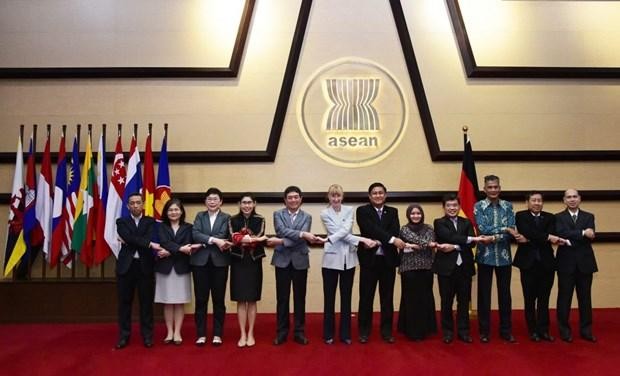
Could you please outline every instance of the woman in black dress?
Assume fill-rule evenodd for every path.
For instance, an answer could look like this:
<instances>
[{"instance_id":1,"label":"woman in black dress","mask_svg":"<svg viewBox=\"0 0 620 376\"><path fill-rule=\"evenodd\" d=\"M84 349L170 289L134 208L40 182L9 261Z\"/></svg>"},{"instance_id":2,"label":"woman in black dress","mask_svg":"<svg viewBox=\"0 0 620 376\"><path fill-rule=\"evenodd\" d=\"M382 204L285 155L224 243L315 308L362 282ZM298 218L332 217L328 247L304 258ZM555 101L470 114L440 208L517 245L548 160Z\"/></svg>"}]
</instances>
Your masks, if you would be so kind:
<instances>
[{"instance_id":1,"label":"woman in black dress","mask_svg":"<svg viewBox=\"0 0 620 376\"><path fill-rule=\"evenodd\" d=\"M262 268L262 259L266 255L262 244L269 239L264 234L265 218L255 212L256 201L252 193L244 193L239 200L240 210L238 214L232 217L229 222L229 229L231 234L233 245L231 249L231 300L237 301L237 311L241 334L238 344L239 347L254 346L255 342L254 333L254 326L257 310L257 301L261 299L263 273ZM246 333L246 323L248 328Z\"/></svg>"},{"instance_id":2,"label":"woman in black dress","mask_svg":"<svg viewBox=\"0 0 620 376\"><path fill-rule=\"evenodd\" d=\"M402 290L398 323L398 330L412 340L422 340L429 334L437 332L433 291L433 275L431 268L434 259L435 235L432 227L424 223L424 213L422 207L418 204L410 204L406 212L408 224L402 227L400 233L400 238L406 242L406 247L401 254L401 262L399 268L399 272L401 276L401 286Z\"/></svg>"}]
</instances>

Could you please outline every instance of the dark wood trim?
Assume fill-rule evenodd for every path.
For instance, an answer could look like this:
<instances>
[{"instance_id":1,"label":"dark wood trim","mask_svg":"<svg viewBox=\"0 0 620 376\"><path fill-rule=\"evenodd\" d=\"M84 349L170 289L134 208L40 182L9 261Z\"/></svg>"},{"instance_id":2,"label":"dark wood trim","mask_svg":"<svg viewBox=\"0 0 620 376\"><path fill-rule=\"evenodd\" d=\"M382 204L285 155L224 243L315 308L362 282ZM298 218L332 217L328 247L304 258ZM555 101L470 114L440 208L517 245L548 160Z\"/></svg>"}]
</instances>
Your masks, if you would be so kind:
<instances>
[{"instance_id":1,"label":"dark wood trim","mask_svg":"<svg viewBox=\"0 0 620 376\"><path fill-rule=\"evenodd\" d=\"M25 68L0 68L0 79L111 79L126 78L130 79L139 78L233 78L238 76L240 64L245 50L245 46L256 0L246 0L240 22L230 62L228 67L104 67L100 68L92 67L61 67Z\"/></svg>"},{"instance_id":2,"label":"dark wood trim","mask_svg":"<svg viewBox=\"0 0 620 376\"><path fill-rule=\"evenodd\" d=\"M620 78L620 68L616 67L569 67L529 66L478 66L476 62L475 57L468 35L458 0L446 0L451 22L453 26L464 67L467 77L474 78L534 78L557 79L616 79Z\"/></svg>"}]
</instances>

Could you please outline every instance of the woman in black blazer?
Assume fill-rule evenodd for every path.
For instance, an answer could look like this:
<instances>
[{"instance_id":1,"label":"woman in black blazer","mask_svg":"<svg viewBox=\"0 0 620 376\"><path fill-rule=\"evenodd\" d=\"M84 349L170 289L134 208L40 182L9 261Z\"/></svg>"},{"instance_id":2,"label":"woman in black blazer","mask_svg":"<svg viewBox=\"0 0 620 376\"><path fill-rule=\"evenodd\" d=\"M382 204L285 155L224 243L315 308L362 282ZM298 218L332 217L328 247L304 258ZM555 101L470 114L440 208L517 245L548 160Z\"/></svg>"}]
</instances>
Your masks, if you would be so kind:
<instances>
[{"instance_id":1,"label":"woman in black blazer","mask_svg":"<svg viewBox=\"0 0 620 376\"><path fill-rule=\"evenodd\" d=\"M191 302L191 290L189 256L194 250L200 248L199 244L192 244L192 225L185 222L185 210L180 200L174 198L167 201L163 209L162 222L159 226L158 233L161 246L163 250L157 252L157 259L154 267L156 279L155 302L164 304L164 316L167 330L167 334L164 340L165 344L173 343L178 346L182 343L181 328L184 316L184 304Z\"/></svg>"}]
</instances>

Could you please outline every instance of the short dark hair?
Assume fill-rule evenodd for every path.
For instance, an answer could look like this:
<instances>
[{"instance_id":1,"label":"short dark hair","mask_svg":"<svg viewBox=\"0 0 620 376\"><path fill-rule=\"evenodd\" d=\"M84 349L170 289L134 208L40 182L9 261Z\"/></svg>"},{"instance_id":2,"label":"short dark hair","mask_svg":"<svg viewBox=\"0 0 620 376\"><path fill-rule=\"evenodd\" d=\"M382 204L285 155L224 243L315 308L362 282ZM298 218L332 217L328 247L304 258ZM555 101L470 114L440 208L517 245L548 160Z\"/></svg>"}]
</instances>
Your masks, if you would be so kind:
<instances>
[{"instance_id":1,"label":"short dark hair","mask_svg":"<svg viewBox=\"0 0 620 376\"><path fill-rule=\"evenodd\" d=\"M370 194L374 188L381 187L385 193L387 193L387 189L383 183L379 182L375 182L371 184L368 189L368 194Z\"/></svg>"},{"instance_id":2,"label":"short dark hair","mask_svg":"<svg viewBox=\"0 0 620 376\"><path fill-rule=\"evenodd\" d=\"M214 187L210 187L206 192L205 195L205 199L209 196L213 194L217 195L220 199L221 200L223 200L223 196L221 190L218 190L220 189Z\"/></svg>"},{"instance_id":3,"label":"short dark hair","mask_svg":"<svg viewBox=\"0 0 620 376\"><path fill-rule=\"evenodd\" d=\"M500 181L500 178L497 176L492 174L490 175L486 175L484 178L484 184L486 185L487 182L492 181L497 181L499 185Z\"/></svg>"},{"instance_id":4,"label":"short dark hair","mask_svg":"<svg viewBox=\"0 0 620 376\"><path fill-rule=\"evenodd\" d=\"M525 197L527 201L528 200L534 195L540 195L543 200L544 200L544 196L542 192L535 190L528 192Z\"/></svg>"},{"instance_id":5,"label":"short dark hair","mask_svg":"<svg viewBox=\"0 0 620 376\"><path fill-rule=\"evenodd\" d=\"M179 221L181 223L185 223L186 213L185 209L181 201L177 198L170 198L165 204L163 208L161 213L162 217L162 221L168 225L170 225L170 220L167 213L171 205L177 205L181 211L181 215Z\"/></svg>"},{"instance_id":6,"label":"short dark hair","mask_svg":"<svg viewBox=\"0 0 620 376\"><path fill-rule=\"evenodd\" d=\"M445 194L442 198L442 206L445 207L445 206L448 201L452 201L456 200L459 204L460 206L460 200L457 194L455 193L447 193L449 194Z\"/></svg>"},{"instance_id":7,"label":"short dark hair","mask_svg":"<svg viewBox=\"0 0 620 376\"><path fill-rule=\"evenodd\" d=\"M127 203L129 203L129 201L132 197L137 196L138 196L143 200L145 199L143 198L141 193L139 192L133 192L129 194L127 199Z\"/></svg>"},{"instance_id":8,"label":"short dark hair","mask_svg":"<svg viewBox=\"0 0 620 376\"><path fill-rule=\"evenodd\" d=\"M283 197L286 198L288 195L289 194L294 192L299 194L299 196L302 196L302 192L300 188L296 186L292 185L290 186L288 186L284 191Z\"/></svg>"}]
</instances>

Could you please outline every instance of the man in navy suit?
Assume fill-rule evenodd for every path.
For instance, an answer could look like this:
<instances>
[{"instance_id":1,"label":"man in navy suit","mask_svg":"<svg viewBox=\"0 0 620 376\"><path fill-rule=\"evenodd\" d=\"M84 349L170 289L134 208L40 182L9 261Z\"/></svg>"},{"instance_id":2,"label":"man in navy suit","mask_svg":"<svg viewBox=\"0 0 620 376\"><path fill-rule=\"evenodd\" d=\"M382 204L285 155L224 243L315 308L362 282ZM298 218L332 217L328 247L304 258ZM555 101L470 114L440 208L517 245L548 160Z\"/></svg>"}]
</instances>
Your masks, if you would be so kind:
<instances>
[{"instance_id":1,"label":"man in navy suit","mask_svg":"<svg viewBox=\"0 0 620 376\"><path fill-rule=\"evenodd\" d=\"M134 292L137 288L140 308L140 329L145 347L150 348L153 344L153 310L154 288L154 268L155 258L154 253L163 249L159 244L151 241L153 237L155 220L151 217L143 216L143 199L139 193L131 193L128 198L127 206L130 212L130 216L116 219L117 232L122 244L116 263L116 273L118 297L118 321L120 333L116 348L121 349L127 346L131 332L131 312Z\"/></svg>"},{"instance_id":2,"label":"man in navy suit","mask_svg":"<svg viewBox=\"0 0 620 376\"><path fill-rule=\"evenodd\" d=\"M587 341L596 342L596 338L592 333L592 315L591 292L593 273L598 270L592 246L592 242L595 237L595 219L593 214L580 209L581 198L578 191L574 189L569 189L565 191L563 200L566 206L566 210L556 214L556 231L558 236L566 239L566 244L559 246L556 254L558 275L557 317L561 339L566 342L572 342L572 334L569 322L569 315L571 307L573 293L576 289L579 310L580 324L580 336Z\"/></svg>"},{"instance_id":3,"label":"man in navy suit","mask_svg":"<svg viewBox=\"0 0 620 376\"><path fill-rule=\"evenodd\" d=\"M381 311L380 333L384 341L391 344L395 342L392 332L393 312L393 295L396 271L399 261L397 249L404 249L406 243L398 238L400 231L400 226L397 209L386 205L387 191L386 187L380 182L374 182L368 188L369 203L356 209L356 219L362 236L379 242L379 246L367 249L358 248L358 255L360 266L360 283L359 288L360 296L358 317L359 335L359 343L367 343L371 332L374 296L378 283Z\"/></svg>"},{"instance_id":4,"label":"man in navy suit","mask_svg":"<svg viewBox=\"0 0 620 376\"><path fill-rule=\"evenodd\" d=\"M284 198L285 208L275 211L273 215L276 236L282 240L282 244L276 245L271 262L275 267L277 304L277 328L276 337L273 342L275 346L286 342L290 326L289 317L291 283L293 288L294 308L294 341L305 346L309 341L305 335L305 307L307 276L309 265L309 252L308 243L322 243L323 240L310 232L312 217L301 209L302 201L302 193L299 187L289 185L284 192Z\"/></svg>"},{"instance_id":5,"label":"man in navy suit","mask_svg":"<svg viewBox=\"0 0 620 376\"><path fill-rule=\"evenodd\" d=\"M563 244L564 240L555 235L555 217L550 213L543 211L543 196L541 192L533 191L526 195L527 210L517 212L515 216L515 222L519 233L525 237L526 241L518 243L518 247L512 264L520 269L521 281L524 298L524 313L531 341L537 342L541 340L550 341L555 340L549 333L549 299L554 280L556 266L552 244Z\"/></svg>"},{"instance_id":6,"label":"man in navy suit","mask_svg":"<svg viewBox=\"0 0 620 376\"><path fill-rule=\"evenodd\" d=\"M454 321L452 308L455 296L457 301L457 313L456 317L458 338L465 343L472 343L470 332L469 305L471 300L471 290L472 278L475 274L474 258L472 250L473 243L485 239L485 236L475 237L474 229L469 219L458 216L460 209L460 202L457 194L448 194L441 199L445 215L435 220L433 225L436 235L437 251L433 265L433 271L437 274L441 299L441 323L444 343L448 344L453 341L454 333Z\"/></svg>"}]
</instances>

